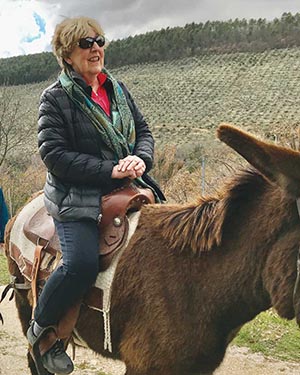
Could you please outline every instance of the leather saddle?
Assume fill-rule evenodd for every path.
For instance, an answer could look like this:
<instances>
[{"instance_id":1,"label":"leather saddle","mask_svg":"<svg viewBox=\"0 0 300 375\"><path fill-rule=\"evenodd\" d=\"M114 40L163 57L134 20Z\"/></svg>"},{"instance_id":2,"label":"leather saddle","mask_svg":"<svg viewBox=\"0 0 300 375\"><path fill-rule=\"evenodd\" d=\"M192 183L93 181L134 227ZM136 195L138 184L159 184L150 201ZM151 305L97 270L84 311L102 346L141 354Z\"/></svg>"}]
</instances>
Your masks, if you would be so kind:
<instances>
[{"instance_id":1,"label":"leather saddle","mask_svg":"<svg viewBox=\"0 0 300 375\"><path fill-rule=\"evenodd\" d=\"M141 188L131 183L113 191L109 194L102 197L100 218L99 223L99 234L100 244L99 249L100 259L100 270L103 271L108 268L110 262L117 250L121 248L126 239L128 232L128 222L127 215L131 212L140 210L143 204L155 203L153 192L147 188ZM47 212L45 207L43 207L25 222L23 229L25 236L33 243L43 248L43 250L57 257L57 252L61 252L59 240L57 235L52 217Z\"/></svg>"}]
</instances>

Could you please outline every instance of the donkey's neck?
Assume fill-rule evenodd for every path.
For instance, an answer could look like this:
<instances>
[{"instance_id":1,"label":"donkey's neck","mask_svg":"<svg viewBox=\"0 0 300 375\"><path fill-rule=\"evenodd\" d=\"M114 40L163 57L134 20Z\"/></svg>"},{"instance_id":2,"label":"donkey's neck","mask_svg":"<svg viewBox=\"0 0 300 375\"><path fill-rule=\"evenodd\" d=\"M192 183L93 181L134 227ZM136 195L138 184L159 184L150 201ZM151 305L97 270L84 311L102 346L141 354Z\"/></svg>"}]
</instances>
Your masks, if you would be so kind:
<instances>
[{"instance_id":1,"label":"donkey's neck","mask_svg":"<svg viewBox=\"0 0 300 375\"><path fill-rule=\"evenodd\" d=\"M186 297L186 303L190 306L197 305L195 315L202 310L202 314L220 318L220 324L227 323L227 330L232 330L255 317L259 313L273 305L283 317L291 317L293 312L292 298L293 286L296 276L296 258L300 235L299 220L295 203L284 196L281 190L272 185L256 171L250 170L243 173L231 181L217 197L200 198L198 204L153 206L145 209L143 217L144 228L148 227L152 239L155 232L159 237L159 242L167 252L176 253L176 268L183 274L184 282L190 287L190 293ZM206 311L206 303L210 311Z\"/></svg>"}]
</instances>

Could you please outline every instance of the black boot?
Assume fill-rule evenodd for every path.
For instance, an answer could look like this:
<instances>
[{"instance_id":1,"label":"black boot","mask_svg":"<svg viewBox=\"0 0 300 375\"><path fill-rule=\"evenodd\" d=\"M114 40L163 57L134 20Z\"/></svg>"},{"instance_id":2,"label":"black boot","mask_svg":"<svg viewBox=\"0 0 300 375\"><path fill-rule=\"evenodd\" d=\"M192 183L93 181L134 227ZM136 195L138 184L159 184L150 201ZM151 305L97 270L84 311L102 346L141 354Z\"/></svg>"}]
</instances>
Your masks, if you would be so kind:
<instances>
[{"instance_id":1,"label":"black boot","mask_svg":"<svg viewBox=\"0 0 300 375\"><path fill-rule=\"evenodd\" d=\"M74 370L74 366L70 358L65 351L64 348L63 342L57 338L55 327L52 326L44 328L42 330L38 336L35 335L33 329L33 324L32 322L27 332L27 337L28 341L32 348L31 354L36 364L39 375L48 375L49 373L53 374L57 373L62 374L70 374ZM48 372L43 371L46 369Z\"/></svg>"}]
</instances>

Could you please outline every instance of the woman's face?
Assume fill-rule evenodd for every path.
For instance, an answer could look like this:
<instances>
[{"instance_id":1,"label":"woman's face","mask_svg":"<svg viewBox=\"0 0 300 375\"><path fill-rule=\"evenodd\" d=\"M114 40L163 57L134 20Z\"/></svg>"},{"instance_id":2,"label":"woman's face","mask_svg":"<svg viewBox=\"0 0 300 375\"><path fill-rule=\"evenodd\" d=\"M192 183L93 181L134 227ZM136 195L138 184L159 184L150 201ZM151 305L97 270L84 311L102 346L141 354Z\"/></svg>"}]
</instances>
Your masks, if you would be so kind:
<instances>
[{"instance_id":1,"label":"woman's face","mask_svg":"<svg viewBox=\"0 0 300 375\"><path fill-rule=\"evenodd\" d=\"M92 83L93 81L101 71L104 65L104 47L100 47L95 41L91 48L83 49L77 44L71 53L68 58L65 58L66 62L72 66L74 70L82 76L88 83ZM93 38L97 36L94 30L90 29L88 37L92 37Z\"/></svg>"}]
</instances>

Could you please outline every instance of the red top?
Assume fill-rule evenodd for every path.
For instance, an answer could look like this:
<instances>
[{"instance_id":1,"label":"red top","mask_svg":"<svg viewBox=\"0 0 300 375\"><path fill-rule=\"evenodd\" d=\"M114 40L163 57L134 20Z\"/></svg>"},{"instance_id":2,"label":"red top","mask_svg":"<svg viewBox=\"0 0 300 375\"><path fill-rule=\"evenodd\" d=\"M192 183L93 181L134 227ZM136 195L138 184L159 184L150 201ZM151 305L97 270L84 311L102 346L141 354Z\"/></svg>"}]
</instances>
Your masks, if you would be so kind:
<instances>
[{"instance_id":1,"label":"red top","mask_svg":"<svg viewBox=\"0 0 300 375\"><path fill-rule=\"evenodd\" d=\"M93 90L91 96L91 97L96 103L100 105L103 110L104 110L108 117L110 117L110 102L106 91L103 85L107 79L107 75L104 73L100 72L97 77L99 83L99 87L96 94Z\"/></svg>"}]
</instances>

